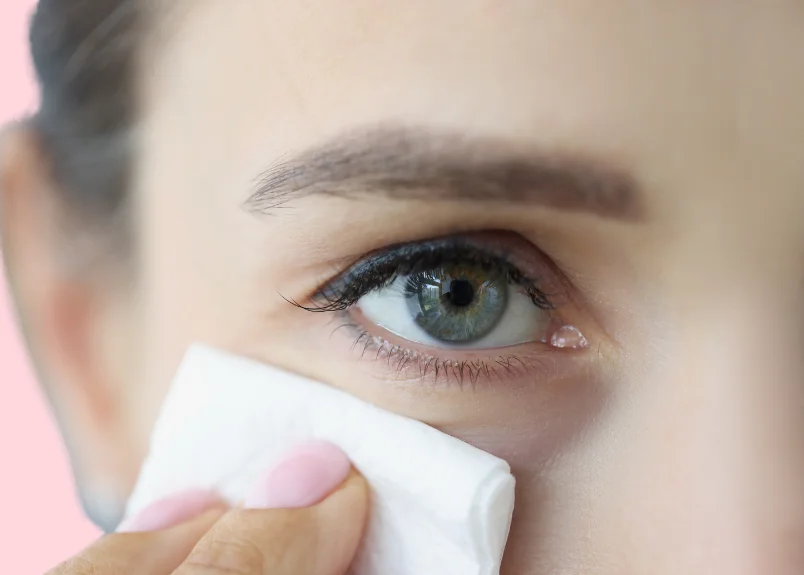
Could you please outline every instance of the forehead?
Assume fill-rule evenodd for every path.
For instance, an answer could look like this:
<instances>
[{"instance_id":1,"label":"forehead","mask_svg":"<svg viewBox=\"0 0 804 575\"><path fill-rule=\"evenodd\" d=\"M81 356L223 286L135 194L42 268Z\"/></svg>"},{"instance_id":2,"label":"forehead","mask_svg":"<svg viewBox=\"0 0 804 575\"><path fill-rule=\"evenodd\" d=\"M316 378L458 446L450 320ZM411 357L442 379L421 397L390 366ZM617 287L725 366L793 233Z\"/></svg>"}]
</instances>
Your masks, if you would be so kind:
<instances>
[{"instance_id":1,"label":"forehead","mask_svg":"<svg viewBox=\"0 0 804 575\"><path fill-rule=\"evenodd\" d=\"M178 17L167 19L167 41L148 55L144 117L157 147L178 149L197 166L215 156L216 171L232 161L231 169L241 170L312 145L354 128L389 123L430 126L473 135L500 137L535 145L582 151L632 167L667 210L679 210L678 196L685 193L716 202L741 194L756 204L756 189L773 190L784 200L800 202L804 138L804 11L798 2L677 2L513 1L417 0L393 3L325 0L314 2L247 0L236 3L209 1L184 9Z\"/></svg>"}]
</instances>

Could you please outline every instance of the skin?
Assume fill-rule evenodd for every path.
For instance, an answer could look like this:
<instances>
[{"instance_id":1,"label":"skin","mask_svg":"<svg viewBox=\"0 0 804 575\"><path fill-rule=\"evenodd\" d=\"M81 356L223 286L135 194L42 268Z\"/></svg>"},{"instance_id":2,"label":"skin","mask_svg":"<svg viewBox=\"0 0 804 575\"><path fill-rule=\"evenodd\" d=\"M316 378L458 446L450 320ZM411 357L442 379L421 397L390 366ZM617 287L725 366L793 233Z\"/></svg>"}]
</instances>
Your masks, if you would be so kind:
<instances>
[{"instance_id":1,"label":"skin","mask_svg":"<svg viewBox=\"0 0 804 575\"><path fill-rule=\"evenodd\" d=\"M3 153L4 234L11 275L32 348L73 452L75 469L89 504L123 500L134 481L161 400L188 344L208 343L327 382L383 407L426 422L509 461L517 478L517 507L502 569L505 574L577 573L582 574L796 574L804 570L804 393L803 378L804 194L804 11L800 2L515 2L410 1L389 7L366 1L301 3L248 0L237 5L210 1L170 14L143 55L139 154L132 188L138 270L83 273L66 260L57 224L66 218L43 174L35 138L22 127L7 137ZM298 310L277 294L302 299L364 254L394 244L484 230L509 230L530 242L568 278L570 299L557 313L584 333L591 345L586 351L545 355L537 367L468 387L437 381L417 381L349 351L354 340L333 330L332 317ZM496 199L442 199L435 189L412 201L371 192L346 197L311 194L269 217L243 208L259 175L279 159L380 124L495 142L494 153L515 154L530 150L581 157L627 174L637 183L641 217L628 219ZM543 344L532 343L525 353L546 353Z\"/></svg>"}]
</instances>

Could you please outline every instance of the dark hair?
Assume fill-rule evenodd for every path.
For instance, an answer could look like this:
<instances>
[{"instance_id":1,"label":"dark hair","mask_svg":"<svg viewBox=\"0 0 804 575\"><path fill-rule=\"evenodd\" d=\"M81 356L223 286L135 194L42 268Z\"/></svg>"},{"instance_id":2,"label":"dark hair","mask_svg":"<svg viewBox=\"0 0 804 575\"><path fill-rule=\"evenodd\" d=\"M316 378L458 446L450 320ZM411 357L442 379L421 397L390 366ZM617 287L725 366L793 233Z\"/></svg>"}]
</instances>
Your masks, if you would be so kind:
<instances>
[{"instance_id":1,"label":"dark hair","mask_svg":"<svg viewBox=\"0 0 804 575\"><path fill-rule=\"evenodd\" d=\"M136 101L134 85L136 49L139 44L142 0L40 0L31 22L30 45L41 94L41 106L31 121L50 164L51 174L67 206L79 216L83 225L114 227L118 236L123 219L133 153L133 131Z\"/></svg>"}]
</instances>

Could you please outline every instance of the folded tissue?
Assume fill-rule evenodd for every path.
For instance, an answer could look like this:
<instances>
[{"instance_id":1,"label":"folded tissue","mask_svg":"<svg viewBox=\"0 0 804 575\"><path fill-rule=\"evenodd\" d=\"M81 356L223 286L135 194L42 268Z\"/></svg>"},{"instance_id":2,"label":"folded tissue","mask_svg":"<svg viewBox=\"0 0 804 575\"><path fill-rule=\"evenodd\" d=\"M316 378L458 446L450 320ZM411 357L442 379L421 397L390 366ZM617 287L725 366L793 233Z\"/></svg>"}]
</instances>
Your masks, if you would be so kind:
<instances>
[{"instance_id":1,"label":"folded tissue","mask_svg":"<svg viewBox=\"0 0 804 575\"><path fill-rule=\"evenodd\" d=\"M215 490L233 505L240 504L256 480L295 444L312 439L326 440L341 447L372 488L371 510L366 533L350 573L356 575L498 575L514 506L514 479L506 462L420 422L387 412L338 389L247 359L197 345L189 351L173 383L152 436L150 451L126 510L130 517L153 502L178 491L194 488Z\"/></svg>"}]
</instances>

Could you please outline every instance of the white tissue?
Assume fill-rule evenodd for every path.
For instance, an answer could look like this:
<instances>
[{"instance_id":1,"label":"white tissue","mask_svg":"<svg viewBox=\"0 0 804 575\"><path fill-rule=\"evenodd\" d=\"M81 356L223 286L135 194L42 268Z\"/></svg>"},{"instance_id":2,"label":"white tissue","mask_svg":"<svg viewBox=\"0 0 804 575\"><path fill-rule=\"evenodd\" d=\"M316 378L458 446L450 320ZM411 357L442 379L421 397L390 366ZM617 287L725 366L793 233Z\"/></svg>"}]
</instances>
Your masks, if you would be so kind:
<instances>
[{"instance_id":1,"label":"white tissue","mask_svg":"<svg viewBox=\"0 0 804 575\"><path fill-rule=\"evenodd\" d=\"M372 508L366 535L350 574L359 575L490 575L498 573L514 505L514 479L506 462L417 421L389 413L344 392L256 362L200 346L190 349L169 393L152 437L151 450L126 511L129 517L156 500L186 488L215 489L233 505L241 502L257 478L298 442L313 438L328 440L340 446L372 486Z\"/></svg>"}]
</instances>

